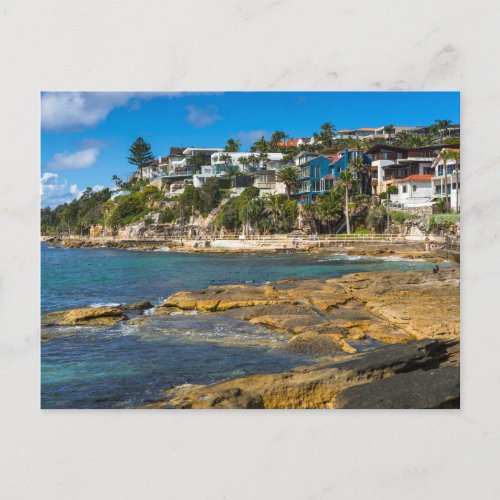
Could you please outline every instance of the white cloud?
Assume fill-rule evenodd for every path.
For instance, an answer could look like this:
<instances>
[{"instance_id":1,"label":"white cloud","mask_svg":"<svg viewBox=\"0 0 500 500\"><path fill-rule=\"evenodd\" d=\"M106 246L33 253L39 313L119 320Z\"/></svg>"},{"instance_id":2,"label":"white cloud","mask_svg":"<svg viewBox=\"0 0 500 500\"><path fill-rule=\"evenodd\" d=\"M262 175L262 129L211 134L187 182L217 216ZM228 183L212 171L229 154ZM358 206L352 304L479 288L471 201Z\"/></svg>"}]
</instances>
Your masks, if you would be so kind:
<instances>
[{"instance_id":1,"label":"white cloud","mask_svg":"<svg viewBox=\"0 0 500 500\"><path fill-rule=\"evenodd\" d=\"M210 105L204 108L201 108L194 105L190 105L185 108L188 110L188 114L186 120L189 124L196 128L204 128L209 126L222 119L222 118L218 113L218 109L215 105Z\"/></svg>"},{"instance_id":2,"label":"white cloud","mask_svg":"<svg viewBox=\"0 0 500 500\"><path fill-rule=\"evenodd\" d=\"M48 206L52 207L69 202L76 198L81 194L76 184L68 185L66 178L63 182L59 182L59 175L51 172L45 172L40 179L41 203L42 207L46 207Z\"/></svg>"},{"instance_id":3,"label":"white cloud","mask_svg":"<svg viewBox=\"0 0 500 500\"><path fill-rule=\"evenodd\" d=\"M105 120L110 112L117 107L129 106L132 111L140 108L140 101L160 97L171 99L193 94L182 92L43 92L41 98L41 120L42 128L48 130L82 129L92 127Z\"/></svg>"},{"instance_id":4,"label":"white cloud","mask_svg":"<svg viewBox=\"0 0 500 500\"><path fill-rule=\"evenodd\" d=\"M45 172L40 179L41 205L43 208L48 206L53 208L61 204L68 203L75 199L79 199L85 190L80 190L76 184L69 185L66 179L62 182L59 182L59 175L52 172ZM91 189L95 192L99 192L106 188L104 185L97 184Z\"/></svg>"},{"instance_id":5,"label":"white cloud","mask_svg":"<svg viewBox=\"0 0 500 500\"><path fill-rule=\"evenodd\" d=\"M83 149L72 153L66 152L60 153L56 153L51 161L47 163L48 168L57 170L89 168L95 164L100 153L99 148L94 147L92 148Z\"/></svg>"},{"instance_id":6,"label":"white cloud","mask_svg":"<svg viewBox=\"0 0 500 500\"><path fill-rule=\"evenodd\" d=\"M259 130L241 131L235 137L240 140L243 145L250 145L254 142L259 139L263 136L266 138L270 136L271 134L269 131L262 129Z\"/></svg>"}]
</instances>

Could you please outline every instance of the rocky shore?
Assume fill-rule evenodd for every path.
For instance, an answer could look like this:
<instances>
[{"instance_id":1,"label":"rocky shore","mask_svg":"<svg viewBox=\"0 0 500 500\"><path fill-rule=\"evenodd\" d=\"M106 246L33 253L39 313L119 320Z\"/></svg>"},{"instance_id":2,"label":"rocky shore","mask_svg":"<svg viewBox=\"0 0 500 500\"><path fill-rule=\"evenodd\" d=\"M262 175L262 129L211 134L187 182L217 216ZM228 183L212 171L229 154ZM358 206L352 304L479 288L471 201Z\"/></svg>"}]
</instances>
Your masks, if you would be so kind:
<instances>
[{"instance_id":1,"label":"rocky shore","mask_svg":"<svg viewBox=\"0 0 500 500\"><path fill-rule=\"evenodd\" d=\"M305 353L317 359L315 364L276 374L252 375L207 386L183 386L165 391L165 400L151 406L182 408L455 408L459 406L459 270L446 270L437 274L427 271L393 271L351 274L341 278L322 280L289 279L262 286L228 285L175 293L154 309L154 316L142 316L143 321L163 315L196 313L229 317L290 334L290 340L282 348L297 353ZM151 308L151 303L142 303L105 308L83 308L47 314L43 320L43 325L107 325L128 320L130 312Z\"/></svg>"},{"instance_id":2,"label":"rocky shore","mask_svg":"<svg viewBox=\"0 0 500 500\"><path fill-rule=\"evenodd\" d=\"M230 240L219 242L211 242L187 240L183 244L179 241L102 239L45 237L43 241L52 246L68 248L111 248L144 251L170 251L186 253L206 253L229 254L235 253L254 254L270 254L286 252L301 253L343 253L353 256L382 257L395 257L407 259L424 259L433 262L441 262L446 260L436 252L425 250L423 242L396 242L362 241L350 242L322 240L318 241L313 241L309 239L297 239L294 244L294 239L272 240Z\"/></svg>"}]
</instances>

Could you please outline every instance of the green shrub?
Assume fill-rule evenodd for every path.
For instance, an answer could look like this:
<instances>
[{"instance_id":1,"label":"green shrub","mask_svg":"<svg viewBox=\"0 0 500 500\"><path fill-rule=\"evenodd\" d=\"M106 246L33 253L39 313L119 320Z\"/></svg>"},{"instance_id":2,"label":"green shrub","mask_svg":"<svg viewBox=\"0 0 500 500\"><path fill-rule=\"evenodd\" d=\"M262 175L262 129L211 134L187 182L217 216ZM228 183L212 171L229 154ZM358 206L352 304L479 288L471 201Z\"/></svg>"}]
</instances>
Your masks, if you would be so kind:
<instances>
[{"instance_id":1,"label":"green shrub","mask_svg":"<svg viewBox=\"0 0 500 500\"><path fill-rule=\"evenodd\" d=\"M445 213L443 214L435 214L431 216L430 221L431 224L442 224L446 223L453 224L460 222L460 214L458 213Z\"/></svg>"},{"instance_id":2,"label":"green shrub","mask_svg":"<svg viewBox=\"0 0 500 500\"><path fill-rule=\"evenodd\" d=\"M398 224L403 224L405 221L414 219L419 216L417 216L408 212L402 211L390 210L390 218L393 223Z\"/></svg>"},{"instance_id":3,"label":"green shrub","mask_svg":"<svg viewBox=\"0 0 500 500\"><path fill-rule=\"evenodd\" d=\"M172 208L168 207L166 207L161 213L159 218L159 222L163 224L169 223L173 222L176 218L176 214Z\"/></svg>"}]
</instances>

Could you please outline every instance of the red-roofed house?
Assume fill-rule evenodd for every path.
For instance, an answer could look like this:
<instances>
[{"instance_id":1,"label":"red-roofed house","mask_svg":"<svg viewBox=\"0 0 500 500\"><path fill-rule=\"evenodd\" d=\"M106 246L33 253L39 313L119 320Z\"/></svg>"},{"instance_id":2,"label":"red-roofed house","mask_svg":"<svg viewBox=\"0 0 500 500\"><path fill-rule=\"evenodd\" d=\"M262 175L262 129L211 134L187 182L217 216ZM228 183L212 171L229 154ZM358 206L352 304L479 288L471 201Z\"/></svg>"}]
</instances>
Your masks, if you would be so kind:
<instances>
[{"instance_id":1,"label":"red-roofed house","mask_svg":"<svg viewBox=\"0 0 500 500\"><path fill-rule=\"evenodd\" d=\"M398 193L397 195L391 195L391 202L395 202L403 208L407 208L432 207L432 174L414 174L397 181Z\"/></svg>"}]
</instances>

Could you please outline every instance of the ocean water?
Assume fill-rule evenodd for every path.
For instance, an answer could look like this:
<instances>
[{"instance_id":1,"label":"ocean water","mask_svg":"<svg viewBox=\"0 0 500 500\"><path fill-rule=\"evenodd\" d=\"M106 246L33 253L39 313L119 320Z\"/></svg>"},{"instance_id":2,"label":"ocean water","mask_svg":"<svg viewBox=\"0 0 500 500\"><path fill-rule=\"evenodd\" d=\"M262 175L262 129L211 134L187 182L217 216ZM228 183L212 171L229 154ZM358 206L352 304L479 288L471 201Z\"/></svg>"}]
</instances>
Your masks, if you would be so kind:
<instances>
[{"instance_id":1,"label":"ocean water","mask_svg":"<svg viewBox=\"0 0 500 500\"><path fill-rule=\"evenodd\" d=\"M42 376L41 403L42 408L123 408L138 407L163 399L162 391L185 384L205 384L248 374L277 372L312 362L307 356L292 354L280 349L289 337L266 328L227 318L193 314L176 316L142 317L144 321L119 324L104 328L80 327L52 327L48 333L55 338L41 345ZM126 303L148 300L156 304L177 291L231 283L261 284L289 277L338 277L348 273L389 269L431 269L433 265L424 261L399 259L392 257L377 259L342 255L274 254L266 255L244 254L187 254L171 252L133 251L103 248L75 249L52 248L42 243L41 254L41 311L46 312L74 307Z\"/></svg>"}]
</instances>

